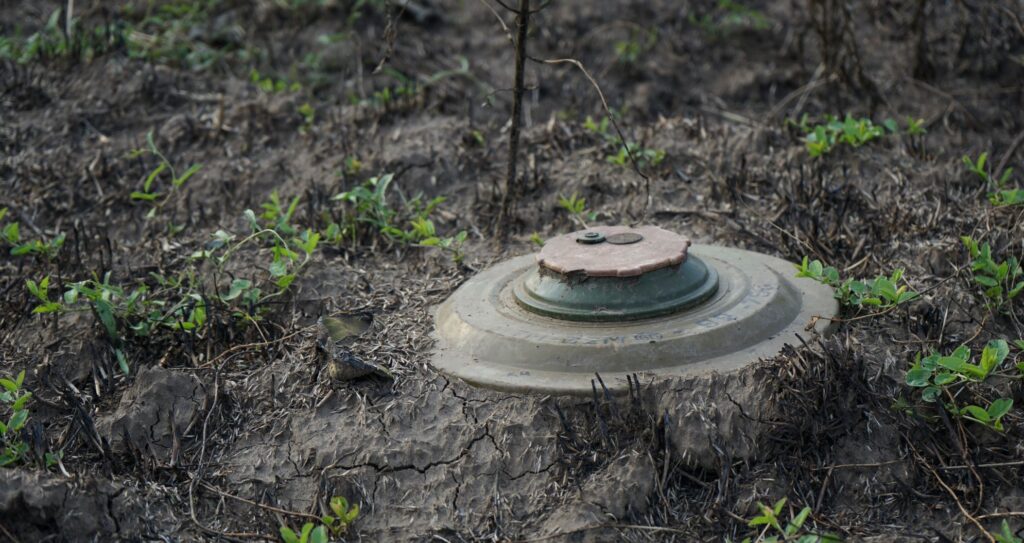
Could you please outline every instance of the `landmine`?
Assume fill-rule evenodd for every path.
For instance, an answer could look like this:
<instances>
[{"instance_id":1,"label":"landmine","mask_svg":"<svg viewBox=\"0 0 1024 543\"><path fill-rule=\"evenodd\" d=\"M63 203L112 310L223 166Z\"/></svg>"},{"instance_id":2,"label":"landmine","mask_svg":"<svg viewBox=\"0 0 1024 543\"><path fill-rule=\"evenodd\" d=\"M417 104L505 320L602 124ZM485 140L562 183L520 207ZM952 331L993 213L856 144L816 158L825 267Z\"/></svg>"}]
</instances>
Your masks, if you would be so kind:
<instances>
[{"instance_id":1,"label":"landmine","mask_svg":"<svg viewBox=\"0 0 1024 543\"><path fill-rule=\"evenodd\" d=\"M794 265L776 257L740 249L693 244L686 238L654 226L593 228L549 239L539 253L510 259L475 275L435 309L437 346L431 362L440 370L473 384L499 390L553 394L591 394L596 375L613 392L627 389L629 375L647 383L660 377L686 377L712 372L729 373L778 354L785 344L799 345L798 333L806 339L826 332L839 307L830 288L811 279L795 277Z\"/></svg>"}]
</instances>

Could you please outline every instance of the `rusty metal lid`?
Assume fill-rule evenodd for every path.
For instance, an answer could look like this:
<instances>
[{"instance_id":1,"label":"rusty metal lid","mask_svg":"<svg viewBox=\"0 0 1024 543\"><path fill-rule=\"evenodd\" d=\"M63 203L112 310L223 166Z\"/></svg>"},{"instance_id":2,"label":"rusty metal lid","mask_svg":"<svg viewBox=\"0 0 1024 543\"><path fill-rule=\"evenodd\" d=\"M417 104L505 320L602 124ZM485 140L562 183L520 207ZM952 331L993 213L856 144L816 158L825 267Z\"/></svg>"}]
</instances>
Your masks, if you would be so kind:
<instances>
[{"instance_id":1,"label":"rusty metal lid","mask_svg":"<svg viewBox=\"0 0 1024 543\"><path fill-rule=\"evenodd\" d=\"M718 276L715 270L699 259L687 257L688 239L654 226L634 228L617 226L594 228L557 237L547 242L537 257L539 265L514 286L513 293L520 306L533 313L563 320L595 322L624 322L670 314L702 303L717 292Z\"/></svg>"},{"instance_id":2,"label":"rusty metal lid","mask_svg":"<svg viewBox=\"0 0 1024 543\"><path fill-rule=\"evenodd\" d=\"M554 273L583 275L589 277L636 277L648 272L681 264L686 258L687 250L691 243L689 239L655 226L642 226L634 228L626 226L593 227L585 231L563 235L547 241L537 256L538 265Z\"/></svg>"}]
</instances>

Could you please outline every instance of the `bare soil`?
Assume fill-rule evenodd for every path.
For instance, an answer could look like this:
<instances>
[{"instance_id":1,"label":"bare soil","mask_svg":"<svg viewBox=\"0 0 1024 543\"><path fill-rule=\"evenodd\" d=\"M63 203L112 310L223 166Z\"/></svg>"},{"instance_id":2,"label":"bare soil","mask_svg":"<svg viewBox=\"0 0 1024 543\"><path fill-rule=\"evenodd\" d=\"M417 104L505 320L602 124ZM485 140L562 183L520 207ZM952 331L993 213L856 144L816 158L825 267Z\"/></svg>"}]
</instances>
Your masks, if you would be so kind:
<instances>
[{"instance_id":1,"label":"bare soil","mask_svg":"<svg viewBox=\"0 0 1024 543\"><path fill-rule=\"evenodd\" d=\"M1017 401L999 433L922 404L903 379L916 354L1022 338L1020 301L1007 312L989 311L971 275L960 235L988 241L997 255L1024 254L1024 207L992 207L985 187L960 161L965 154L1024 172L1024 5L1019 1L743 1L744 12L712 0L552 2L533 16L528 48L535 59L577 58L595 78L630 140L666 152L663 162L647 167L652 201L646 221L708 243L758 250L797 262L806 255L836 266L844 276L871 277L901 267L921 299L881 315L848 309L832 338L797 345L741 374L643 383L626 398L554 398L483 391L439 374L430 365L431 307L490 262L532 251L531 234L544 238L576 229L557 197L578 192L599 224L629 224L644 215L645 182L629 168L607 162L608 147L582 124L605 113L594 87L575 65L527 62L521 196L506 240L493 235L507 158L513 48L490 6L511 26L514 18L495 2L425 0L394 5L344 2L219 1L177 33L186 53L138 58L132 46L161 27L145 19L160 7L192 2L74 2L78 29L134 27L139 33L94 52L0 61L0 202L25 239L67 238L55 257L0 255L0 376L24 371L31 392L28 459L0 472L0 540L276 540L282 523L296 527L324 513L330 496L343 496L363 507L344 540L533 541L718 541L758 534L746 525L761 503L789 497L787 512L812 507L808 528L858 541L987 541L1005 518L1017 530L1024 515L1024 394L1018 374L967 392L979 403L1001 394ZM386 171L394 174L392 205L418 194L447 198L430 218L443 236L468 231L463 265L437 250L394 243L378 235L320 248L285 295L268 301L261 321L252 324L211 302L206 326L191 332L170 330L122 340L130 373L119 370L113 343L95 313L37 314L25 281L51 277L51 292L106 273L125 288L195 269L208 295L228 290L191 259L219 231L247 233L246 208L258 211L274 190L286 201L301 197L291 223L321 231L342 212L332 196ZM859 117L925 120L925 135L891 135L812 159L789 118ZM337 314L373 316L372 327L349 345L350 353L387 369L393 375L333 380L317 344L318 317ZM159 162L153 155L133 155L148 134L174 167L203 164L153 219L146 203L130 198ZM24 38L41 29L64 1L0 2L0 35ZM227 266L236 277L266 278L270 252L250 243ZM303 88L267 93L250 79L253 69ZM60 466L43 466L46 451L63 451ZM633 42L639 51L632 61L615 44ZM309 123L299 109L307 102L315 113ZM1013 348L1006 369L1024 360Z\"/></svg>"}]
</instances>

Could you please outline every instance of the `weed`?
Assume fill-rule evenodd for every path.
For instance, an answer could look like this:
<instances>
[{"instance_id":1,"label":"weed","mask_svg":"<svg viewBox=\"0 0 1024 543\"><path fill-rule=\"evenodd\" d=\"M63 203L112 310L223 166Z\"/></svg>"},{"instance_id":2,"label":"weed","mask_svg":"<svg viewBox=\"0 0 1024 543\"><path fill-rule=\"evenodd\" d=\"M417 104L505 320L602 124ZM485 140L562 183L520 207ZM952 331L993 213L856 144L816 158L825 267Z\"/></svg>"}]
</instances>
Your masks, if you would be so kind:
<instances>
[{"instance_id":1,"label":"weed","mask_svg":"<svg viewBox=\"0 0 1024 543\"><path fill-rule=\"evenodd\" d=\"M283 78L278 79L262 74L258 69L254 68L250 72L250 81L258 87L262 91L269 94L289 92L294 93L302 90L302 84L296 81L289 81Z\"/></svg>"},{"instance_id":2,"label":"weed","mask_svg":"<svg viewBox=\"0 0 1024 543\"><path fill-rule=\"evenodd\" d=\"M543 247L544 241L539 234L539 233L535 232L530 235L529 241L538 247Z\"/></svg>"},{"instance_id":3,"label":"weed","mask_svg":"<svg viewBox=\"0 0 1024 543\"><path fill-rule=\"evenodd\" d=\"M1008 522L1004 519L1001 524L1000 532L992 534L993 537L997 543L1024 543L1024 539L1017 537L1010 527Z\"/></svg>"},{"instance_id":4,"label":"weed","mask_svg":"<svg viewBox=\"0 0 1024 543\"><path fill-rule=\"evenodd\" d=\"M328 532L335 537L339 537L345 534L350 526L358 517L360 510L358 504L351 504L343 497L334 496L329 503L332 514L321 517L321 525L317 526L312 523L305 523L298 534L288 526L280 526L280 533L284 543L325 543L329 541Z\"/></svg>"},{"instance_id":5,"label":"weed","mask_svg":"<svg viewBox=\"0 0 1024 543\"><path fill-rule=\"evenodd\" d=\"M60 58L72 58L87 62L99 55L115 48L124 43L126 35L125 28L122 24L115 24L89 29L79 28L77 19L72 19L69 28L73 29L70 40L61 24L62 9L58 8L52 12L43 28L24 39L0 37L0 59L5 58L14 60L22 64Z\"/></svg>"},{"instance_id":6,"label":"weed","mask_svg":"<svg viewBox=\"0 0 1024 543\"><path fill-rule=\"evenodd\" d=\"M1 223L8 213L8 208L0 208L0 224L4 225L0 229L0 242L10 246L10 254L14 256L39 255L51 260L55 257L65 242L65 234L61 233L49 240L35 240L23 241L20 232L20 226L18 222Z\"/></svg>"},{"instance_id":7,"label":"weed","mask_svg":"<svg viewBox=\"0 0 1024 543\"><path fill-rule=\"evenodd\" d=\"M320 520L333 536L337 537L345 534L349 526L355 521L359 514L360 509L358 504L351 504L343 497L335 496L330 501L329 506L333 515L326 515Z\"/></svg>"},{"instance_id":8,"label":"weed","mask_svg":"<svg viewBox=\"0 0 1024 543\"><path fill-rule=\"evenodd\" d=\"M604 142L606 149L605 161L627 168L631 165L630 158L631 153L640 168L659 165L666 156L666 151L659 149L647 148L633 142L623 145L621 138L609 132L609 117L604 117L599 123L591 117L587 116L584 122L584 129L600 137Z\"/></svg>"},{"instance_id":9,"label":"weed","mask_svg":"<svg viewBox=\"0 0 1024 543\"><path fill-rule=\"evenodd\" d=\"M811 157L818 157L830 152L839 145L845 144L855 148L886 135L900 132L896 122L889 118L879 125L866 118L856 119L848 114L842 122L835 117L828 114L824 123L813 126L809 124L806 113L801 119L799 123L788 122L798 127L805 135L804 142Z\"/></svg>"},{"instance_id":10,"label":"weed","mask_svg":"<svg viewBox=\"0 0 1024 543\"><path fill-rule=\"evenodd\" d=\"M29 446L21 437L22 430L26 424L29 417L29 412L26 405L32 394L28 392L23 392L22 387L26 372L22 370L14 379L0 378L0 404L11 414L6 423L0 420L0 467L6 466L23 461L29 453Z\"/></svg>"},{"instance_id":11,"label":"weed","mask_svg":"<svg viewBox=\"0 0 1024 543\"><path fill-rule=\"evenodd\" d=\"M299 128L299 133L306 134L313 125L315 121L315 109L307 101L298 107L297 111L303 120L303 124Z\"/></svg>"},{"instance_id":12,"label":"weed","mask_svg":"<svg viewBox=\"0 0 1024 543\"><path fill-rule=\"evenodd\" d=\"M964 155L962 160L967 169L983 181L989 191L988 196L990 203L996 206L1004 206L1024 204L1024 189L1010 189L1006 188L1011 179L1013 172L1013 168L1007 168L1000 172L991 172L987 166L988 152L982 152L976 160L972 160L968 155Z\"/></svg>"},{"instance_id":13,"label":"weed","mask_svg":"<svg viewBox=\"0 0 1024 543\"><path fill-rule=\"evenodd\" d=\"M354 177L358 175L362 170L363 165L359 158L355 156L346 156L344 160L344 164L342 172L345 176Z\"/></svg>"},{"instance_id":14,"label":"weed","mask_svg":"<svg viewBox=\"0 0 1024 543\"><path fill-rule=\"evenodd\" d=\"M298 534L287 526L280 526L280 533L284 543L328 543L327 530L323 525L314 527L314 523L305 523Z\"/></svg>"},{"instance_id":15,"label":"weed","mask_svg":"<svg viewBox=\"0 0 1024 543\"><path fill-rule=\"evenodd\" d=\"M711 12L699 15L691 13L688 17L689 22L700 29L704 33L714 38L722 38L735 31L750 28L757 30L765 30L771 26L771 20L760 11L746 6L734 0L719 0Z\"/></svg>"},{"instance_id":16,"label":"weed","mask_svg":"<svg viewBox=\"0 0 1024 543\"><path fill-rule=\"evenodd\" d=\"M810 507L805 507L801 510L787 522L782 517L782 511L787 501L787 498L781 498L772 507L758 502L760 514L751 519L748 523L749 528L759 528L760 532L757 536L746 537L742 543L774 543L783 542L806 543L832 543L841 541L838 537L830 534L820 534L809 531L804 526L812 511Z\"/></svg>"},{"instance_id":17,"label":"weed","mask_svg":"<svg viewBox=\"0 0 1024 543\"><path fill-rule=\"evenodd\" d=\"M332 199L345 203L341 223L330 223L324 237L337 245L346 240L354 246L363 238L379 236L391 243L437 247L451 256L454 262L461 263L464 257L461 247L466 238L465 231L451 237L439 236L429 217L445 199L437 197L425 201L422 196L417 196L404 202L403 207L395 208L388 203L388 190L393 181L393 174L386 174L369 179L353 189L338 194ZM409 228L401 229L401 224L407 224Z\"/></svg>"},{"instance_id":18,"label":"weed","mask_svg":"<svg viewBox=\"0 0 1024 543\"><path fill-rule=\"evenodd\" d=\"M656 45L658 37L657 29L653 28L648 30L638 29L635 28L631 30L629 39L619 41L614 44L614 48L617 60L625 64L630 65L636 64L643 55L649 51Z\"/></svg>"},{"instance_id":19,"label":"weed","mask_svg":"<svg viewBox=\"0 0 1024 543\"><path fill-rule=\"evenodd\" d=\"M924 124L924 119L919 118L907 117L907 122L906 133L911 136L918 136L923 135L926 131Z\"/></svg>"},{"instance_id":20,"label":"weed","mask_svg":"<svg viewBox=\"0 0 1024 543\"><path fill-rule=\"evenodd\" d=\"M836 289L835 296L842 305L861 308L866 306L887 310L916 299L919 295L905 286L896 286L903 276L903 269L896 269L888 276L880 275L870 280L859 280L851 278L841 280L838 272L833 266L825 267L820 260L809 261L806 255L797 267L797 277L807 277L828 285Z\"/></svg>"},{"instance_id":21,"label":"weed","mask_svg":"<svg viewBox=\"0 0 1024 543\"><path fill-rule=\"evenodd\" d=\"M990 341L983 350L978 364L971 363L971 350L965 345L961 345L952 354L943 356L937 352L923 358L918 354L912 367L908 371L905 378L907 386L922 389L922 400L926 402L936 402L950 386L961 383L983 381L1002 364L1009 354L1009 347L1004 339ZM951 413L1001 432L1003 428L1001 420L1012 408L1013 402L1011 398L1000 398L993 401L986 408L976 405L957 406L953 401L954 395L949 393L950 402L946 404L946 409Z\"/></svg>"},{"instance_id":22,"label":"weed","mask_svg":"<svg viewBox=\"0 0 1024 543\"><path fill-rule=\"evenodd\" d=\"M202 168L202 164L192 164L178 176L173 165L161 151L156 147L153 136L153 131L149 130L146 136L147 148L134 150L129 154L129 158L133 158L147 154L151 154L159 158L159 163L147 176L143 183L142 191L133 191L129 197L134 200L149 202L151 207L145 218L150 219L155 217L157 213L184 184ZM154 191L154 184L157 179L166 172L170 174L170 187L166 194Z\"/></svg>"},{"instance_id":23,"label":"weed","mask_svg":"<svg viewBox=\"0 0 1024 543\"><path fill-rule=\"evenodd\" d=\"M1000 262L993 258L991 248L988 243L980 244L969 236L962 236L961 240L964 246L968 249L974 281L984 289L984 295L989 301L989 306L995 309L1003 309L1024 290L1024 272L1017 258L1011 256Z\"/></svg>"},{"instance_id":24,"label":"weed","mask_svg":"<svg viewBox=\"0 0 1024 543\"><path fill-rule=\"evenodd\" d=\"M563 195L559 195L558 206L565 210L570 216L571 220L581 228L587 228L587 221L593 221L596 217L596 213L592 212L587 212L586 206L586 202L584 198L579 197L578 193L574 192L571 196L567 198Z\"/></svg>"},{"instance_id":25,"label":"weed","mask_svg":"<svg viewBox=\"0 0 1024 543\"><path fill-rule=\"evenodd\" d=\"M436 247L449 254L453 262L458 265L462 263L465 255L462 250L462 246L467 237L467 232L463 230L452 237L439 237L432 235L423 239L419 243L420 246L431 247ZM430 229L433 230L432 224Z\"/></svg>"}]
</instances>

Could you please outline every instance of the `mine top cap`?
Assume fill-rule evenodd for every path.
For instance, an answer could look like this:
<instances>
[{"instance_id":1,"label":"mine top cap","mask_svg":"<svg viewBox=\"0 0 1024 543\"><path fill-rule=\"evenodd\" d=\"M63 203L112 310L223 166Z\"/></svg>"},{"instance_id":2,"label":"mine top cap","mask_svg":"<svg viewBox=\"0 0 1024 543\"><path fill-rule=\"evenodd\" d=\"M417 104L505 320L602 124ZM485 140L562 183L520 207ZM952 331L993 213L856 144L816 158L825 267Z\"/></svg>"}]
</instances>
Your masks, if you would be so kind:
<instances>
[{"instance_id":1,"label":"mine top cap","mask_svg":"<svg viewBox=\"0 0 1024 543\"><path fill-rule=\"evenodd\" d=\"M663 268L678 265L684 262L691 243L689 239L655 226L608 226L592 228L556 237L547 241L537 256L538 263L541 267L559 274L581 273L590 277L632 277Z\"/></svg>"}]
</instances>

